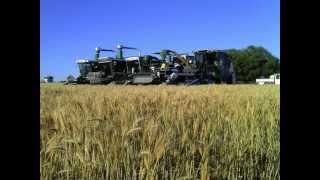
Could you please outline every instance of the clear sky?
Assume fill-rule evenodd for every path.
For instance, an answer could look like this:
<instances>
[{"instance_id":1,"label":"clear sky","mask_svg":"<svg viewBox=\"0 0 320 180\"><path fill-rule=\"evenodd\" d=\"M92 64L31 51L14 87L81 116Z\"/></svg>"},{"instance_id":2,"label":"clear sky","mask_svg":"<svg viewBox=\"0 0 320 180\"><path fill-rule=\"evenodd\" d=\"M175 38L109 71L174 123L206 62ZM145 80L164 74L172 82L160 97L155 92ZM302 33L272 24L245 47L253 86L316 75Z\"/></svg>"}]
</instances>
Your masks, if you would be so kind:
<instances>
[{"instance_id":1,"label":"clear sky","mask_svg":"<svg viewBox=\"0 0 320 180\"><path fill-rule=\"evenodd\" d=\"M40 76L53 75L56 80L63 80L69 75L78 76L78 70L75 62L77 58L93 59L95 47L100 46L104 48L115 48L117 44L121 44L142 49L142 55L149 54L164 49L172 49L182 53L188 53L195 49L205 49L214 48L219 49L244 48L250 45L263 46L275 56L280 58L280 0L169 0L65 0L40 0ZM125 56L134 55L133 52L125 51ZM111 52L101 56L115 56Z\"/></svg>"}]
</instances>

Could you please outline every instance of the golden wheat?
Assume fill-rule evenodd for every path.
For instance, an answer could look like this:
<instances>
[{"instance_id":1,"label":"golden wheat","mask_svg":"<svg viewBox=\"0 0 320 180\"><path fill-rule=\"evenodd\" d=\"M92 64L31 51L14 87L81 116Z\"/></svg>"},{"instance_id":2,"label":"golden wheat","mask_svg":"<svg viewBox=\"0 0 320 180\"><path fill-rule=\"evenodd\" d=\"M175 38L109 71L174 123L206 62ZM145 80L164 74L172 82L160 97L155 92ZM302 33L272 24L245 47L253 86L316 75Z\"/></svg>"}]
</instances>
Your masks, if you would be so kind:
<instances>
[{"instance_id":1,"label":"golden wheat","mask_svg":"<svg viewBox=\"0 0 320 180\"><path fill-rule=\"evenodd\" d=\"M280 143L280 103L279 86L233 85L175 86L96 86L80 85L68 86L43 84L41 88L41 107L40 111L41 121L40 158L41 164L40 173L42 179L188 179L279 179L280 175L279 159Z\"/></svg>"}]
</instances>

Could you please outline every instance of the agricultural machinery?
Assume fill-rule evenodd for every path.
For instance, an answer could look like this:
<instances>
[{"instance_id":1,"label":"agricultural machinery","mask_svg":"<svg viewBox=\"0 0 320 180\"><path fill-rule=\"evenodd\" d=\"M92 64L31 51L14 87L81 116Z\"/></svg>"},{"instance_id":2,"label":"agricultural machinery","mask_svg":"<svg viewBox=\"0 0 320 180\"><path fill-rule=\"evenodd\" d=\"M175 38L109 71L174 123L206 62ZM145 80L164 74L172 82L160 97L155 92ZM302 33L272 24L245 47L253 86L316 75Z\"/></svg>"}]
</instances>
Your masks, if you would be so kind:
<instances>
[{"instance_id":1,"label":"agricultural machinery","mask_svg":"<svg viewBox=\"0 0 320 180\"><path fill-rule=\"evenodd\" d=\"M159 84L163 83L170 84L197 84L220 83L235 83L236 79L235 73L233 67L232 61L224 51L218 50L203 50L193 51L191 56L184 54L180 54L172 50L164 49L159 52L152 53L160 57L149 55L141 56L140 49L118 45L116 50L96 48L95 56L95 60L78 60L77 62L79 66L80 75L75 82L79 84L107 84L111 83L120 84ZM125 58L123 55L123 49L139 51L139 55ZM115 58L109 57L100 57L101 51L112 52L116 52L117 54Z\"/></svg>"},{"instance_id":2,"label":"agricultural machinery","mask_svg":"<svg viewBox=\"0 0 320 180\"><path fill-rule=\"evenodd\" d=\"M130 63L123 58L123 50L126 49L137 50L139 49L117 45L117 50L105 49L98 47L95 50L95 60L90 60L84 59L76 60L79 67L80 72L80 76L77 78L76 83L81 84L107 84L112 82L114 83L121 84L125 83L127 76L127 68ZM116 52L117 54L115 58L111 57L100 57L100 53L104 51L107 52Z\"/></svg>"}]
</instances>

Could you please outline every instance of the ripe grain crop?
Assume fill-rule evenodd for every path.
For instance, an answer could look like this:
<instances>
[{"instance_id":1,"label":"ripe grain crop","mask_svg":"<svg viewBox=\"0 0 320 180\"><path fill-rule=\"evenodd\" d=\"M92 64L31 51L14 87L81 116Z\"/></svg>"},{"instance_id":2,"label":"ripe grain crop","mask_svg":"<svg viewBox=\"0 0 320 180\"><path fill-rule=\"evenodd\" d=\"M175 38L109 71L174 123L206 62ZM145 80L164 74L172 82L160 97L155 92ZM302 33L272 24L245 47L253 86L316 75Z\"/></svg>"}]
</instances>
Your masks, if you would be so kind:
<instances>
[{"instance_id":1,"label":"ripe grain crop","mask_svg":"<svg viewBox=\"0 0 320 180\"><path fill-rule=\"evenodd\" d=\"M280 101L279 86L233 85L173 86L104 86L72 85L68 86L43 84L40 88L40 171L41 179L280 179Z\"/></svg>"}]
</instances>

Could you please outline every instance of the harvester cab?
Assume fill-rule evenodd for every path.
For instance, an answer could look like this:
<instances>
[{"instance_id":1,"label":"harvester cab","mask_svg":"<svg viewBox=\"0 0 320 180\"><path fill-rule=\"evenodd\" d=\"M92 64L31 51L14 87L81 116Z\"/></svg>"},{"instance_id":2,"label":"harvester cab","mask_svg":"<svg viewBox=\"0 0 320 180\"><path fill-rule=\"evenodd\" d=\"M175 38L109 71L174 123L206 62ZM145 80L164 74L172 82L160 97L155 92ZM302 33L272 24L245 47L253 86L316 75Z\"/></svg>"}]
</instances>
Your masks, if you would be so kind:
<instances>
[{"instance_id":1,"label":"harvester cab","mask_svg":"<svg viewBox=\"0 0 320 180\"><path fill-rule=\"evenodd\" d=\"M195 57L195 61L197 69L198 69L197 73L199 76L201 80L208 81L213 81L216 83L226 83L228 84L235 83L235 72L233 66L233 64L231 58L227 55L225 51L221 50L200 50L198 51L194 51L193 53Z\"/></svg>"},{"instance_id":2,"label":"harvester cab","mask_svg":"<svg viewBox=\"0 0 320 180\"><path fill-rule=\"evenodd\" d=\"M150 55L145 55L140 58L141 70L140 72L154 72L158 69L160 68L160 63L161 63L158 58Z\"/></svg>"},{"instance_id":3,"label":"harvester cab","mask_svg":"<svg viewBox=\"0 0 320 180\"><path fill-rule=\"evenodd\" d=\"M80 74L76 79L76 83L80 84L84 84L89 83L89 80L87 78L88 73L91 72L92 72L92 61L85 59L80 59L76 61L77 65L78 65Z\"/></svg>"},{"instance_id":4,"label":"harvester cab","mask_svg":"<svg viewBox=\"0 0 320 180\"><path fill-rule=\"evenodd\" d=\"M125 69L128 75L132 74L141 70L141 66L140 62L141 58L141 51L137 48L132 47L128 47L121 45L117 45L116 50L117 48L117 52L116 59L120 61L124 61L125 63ZM132 50L137 51L139 52L138 56L124 57L124 55L123 51L124 49L128 50Z\"/></svg>"},{"instance_id":5,"label":"harvester cab","mask_svg":"<svg viewBox=\"0 0 320 180\"><path fill-rule=\"evenodd\" d=\"M94 60L83 59L77 60L77 63L79 68L80 74L78 78L77 79L77 83L80 84L85 84L89 83L92 84L105 83L107 75L110 74L110 68L108 64L113 58L111 57L100 57L100 53L104 51L107 52L116 52L113 50L107 49L103 49L99 47L95 48L95 53Z\"/></svg>"},{"instance_id":6,"label":"harvester cab","mask_svg":"<svg viewBox=\"0 0 320 180\"><path fill-rule=\"evenodd\" d=\"M160 83L159 80L160 74L159 74L161 62L158 58L150 55L146 55L144 56L136 57L135 62L134 64L131 60L130 65L128 60L128 63L129 69L132 68L138 69L138 70L130 72L130 69L128 72L128 77L131 84L155 84ZM136 66L133 65L137 64L136 65Z\"/></svg>"},{"instance_id":7,"label":"harvester cab","mask_svg":"<svg viewBox=\"0 0 320 180\"><path fill-rule=\"evenodd\" d=\"M116 50L117 48L117 52L116 59L120 62L124 61L124 65L125 66L121 67L126 73L123 77L125 77L125 81L122 83L126 83L127 84L132 82L132 75L141 71L141 51L137 48L124 46L122 45L117 45ZM138 56L124 57L124 53L123 50L131 50L136 51L139 53Z\"/></svg>"},{"instance_id":8,"label":"harvester cab","mask_svg":"<svg viewBox=\"0 0 320 180\"><path fill-rule=\"evenodd\" d=\"M159 83L159 75L158 71L160 70L161 61L156 57L149 55L141 56L141 52L138 48L127 47L120 45L117 46L118 51L117 58L123 59L123 49L127 49L139 51L139 56L125 58L126 62L127 74L127 83L132 84L146 84Z\"/></svg>"}]
</instances>

